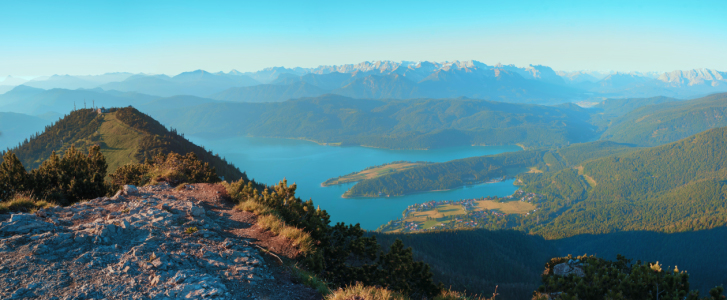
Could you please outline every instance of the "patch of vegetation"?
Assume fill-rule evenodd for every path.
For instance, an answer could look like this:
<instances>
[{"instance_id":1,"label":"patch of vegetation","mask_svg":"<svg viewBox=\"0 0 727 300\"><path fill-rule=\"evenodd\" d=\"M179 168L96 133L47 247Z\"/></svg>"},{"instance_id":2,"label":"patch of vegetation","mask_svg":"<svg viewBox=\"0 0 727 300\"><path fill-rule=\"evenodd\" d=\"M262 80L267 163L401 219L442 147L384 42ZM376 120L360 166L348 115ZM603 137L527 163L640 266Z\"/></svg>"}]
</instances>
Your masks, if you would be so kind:
<instances>
[{"instance_id":1,"label":"patch of vegetation","mask_svg":"<svg viewBox=\"0 0 727 300\"><path fill-rule=\"evenodd\" d=\"M672 269L657 262L634 262L619 255L614 262L593 256L582 256L574 257L569 255L568 257L559 257L551 259L546 265L546 269L542 277L543 284L538 290L534 298L539 299L661 299L713 300L726 299L722 294L723 290L721 286L709 291L710 296L705 298L699 298L699 291L690 291L689 277L685 271L680 271L676 266ZM582 277L572 273L567 275L557 274L554 269L559 265L569 268L580 270Z\"/></svg>"},{"instance_id":2,"label":"patch of vegetation","mask_svg":"<svg viewBox=\"0 0 727 300\"><path fill-rule=\"evenodd\" d=\"M176 153L171 153L167 155L161 154L157 155L153 160L148 160L141 164L128 164L118 169L114 173L109 175L113 184L118 186L129 184L140 186L148 184L155 184L159 182L167 182L173 185L190 182L197 183L216 183L222 180L217 176L215 168L199 160L194 153L191 152L183 156Z\"/></svg>"},{"instance_id":3,"label":"patch of vegetation","mask_svg":"<svg viewBox=\"0 0 727 300\"><path fill-rule=\"evenodd\" d=\"M6 201L0 202L0 213L4 213L27 212L32 213L39 209L47 208L57 206L54 203L43 200L38 200L27 194L16 194Z\"/></svg>"},{"instance_id":4,"label":"patch of vegetation","mask_svg":"<svg viewBox=\"0 0 727 300\"><path fill-rule=\"evenodd\" d=\"M185 229L185 233L188 234L192 234L197 232L198 230L198 228L196 227L189 227Z\"/></svg>"},{"instance_id":5,"label":"patch of vegetation","mask_svg":"<svg viewBox=\"0 0 727 300\"><path fill-rule=\"evenodd\" d=\"M9 199L18 194L29 194L40 199L66 205L85 199L90 199L106 195L109 191L109 187L104 181L107 166L98 146L91 146L87 155L72 147L61 157L52 152L50 158L44 162L36 169L27 172L18 158L10 151L4 152L3 159L0 165L0 200Z\"/></svg>"},{"instance_id":6,"label":"patch of vegetation","mask_svg":"<svg viewBox=\"0 0 727 300\"><path fill-rule=\"evenodd\" d=\"M227 185L228 193L241 204L237 208L259 214L262 222L273 229L284 230L285 227L278 224L294 227L306 232L313 241L314 247L301 261L304 268L335 288L359 282L368 286L379 285L415 298L431 297L439 293L441 286L435 285L431 279L432 275L427 265L413 260L411 249L406 247L399 241L392 244L388 252L380 251L380 247L374 237L367 237L359 225L345 225L341 222L331 227L328 215L325 211L314 208L312 200L304 201L295 196L296 184L288 186L286 181L281 181L278 185L266 188L261 192L256 190L252 182L245 182L241 180Z\"/></svg>"},{"instance_id":7,"label":"patch of vegetation","mask_svg":"<svg viewBox=\"0 0 727 300\"><path fill-rule=\"evenodd\" d=\"M408 300L408 298L401 294L393 292L387 289L378 287L366 286L360 283L356 283L337 290L332 293L325 298L327 300L344 300L355 299L378 300Z\"/></svg>"},{"instance_id":8,"label":"patch of vegetation","mask_svg":"<svg viewBox=\"0 0 727 300\"><path fill-rule=\"evenodd\" d=\"M296 264L288 266L292 274L292 275L297 281L318 291L321 295L326 296L332 293L329 287L329 284L319 278L314 274L302 268Z\"/></svg>"}]
</instances>

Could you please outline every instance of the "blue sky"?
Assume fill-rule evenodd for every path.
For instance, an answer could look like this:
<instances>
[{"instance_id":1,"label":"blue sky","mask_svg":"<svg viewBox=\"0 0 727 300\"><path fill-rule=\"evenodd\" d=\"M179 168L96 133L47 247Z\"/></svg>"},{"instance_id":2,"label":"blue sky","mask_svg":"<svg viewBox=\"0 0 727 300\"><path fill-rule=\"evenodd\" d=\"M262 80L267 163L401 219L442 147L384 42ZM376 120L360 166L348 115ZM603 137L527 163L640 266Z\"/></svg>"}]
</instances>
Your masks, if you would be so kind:
<instances>
[{"instance_id":1,"label":"blue sky","mask_svg":"<svg viewBox=\"0 0 727 300\"><path fill-rule=\"evenodd\" d=\"M272 66L305 67L379 60L478 60L488 64L504 63L517 65L542 64L561 70L665 71L706 67L727 71L727 1L631 1L234 1L126 1L115 3L100 1L0 1L0 76L10 75L95 74L120 71L175 74L196 69L212 71L253 71Z\"/></svg>"}]
</instances>

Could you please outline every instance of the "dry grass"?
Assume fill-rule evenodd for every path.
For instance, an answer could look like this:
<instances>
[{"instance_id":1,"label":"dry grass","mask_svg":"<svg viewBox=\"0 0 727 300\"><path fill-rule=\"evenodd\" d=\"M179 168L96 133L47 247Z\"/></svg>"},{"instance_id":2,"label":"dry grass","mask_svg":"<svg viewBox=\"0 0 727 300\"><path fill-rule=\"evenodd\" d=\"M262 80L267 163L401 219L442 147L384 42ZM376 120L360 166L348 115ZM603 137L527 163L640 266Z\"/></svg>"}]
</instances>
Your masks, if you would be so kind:
<instances>
[{"instance_id":1,"label":"dry grass","mask_svg":"<svg viewBox=\"0 0 727 300\"><path fill-rule=\"evenodd\" d=\"M503 213L508 214L525 214L531 211L537 207L533 204L528 202L522 201L518 201L498 202L490 200L486 200L482 201L477 201L478 207L491 210L497 210Z\"/></svg>"},{"instance_id":2,"label":"dry grass","mask_svg":"<svg viewBox=\"0 0 727 300\"><path fill-rule=\"evenodd\" d=\"M292 241L294 246L298 247L299 250L304 253L311 253L314 249L314 243L310 234L299 228L287 225L285 223L273 209L253 201L246 201L238 204L235 208L239 210L253 213L258 216L257 224L263 228L277 234L285 237Z\"/></svg>"},{"instance_id":3,"label":"dry grass","mask_svg":"<svg viewBox=\"0 0 727 300\"><path fill-rule=\"evenodd\" d=\"M492 299L494 300L494 296L493 298L488 298L477 296L469 296L464 293L459 292L450 290L443 290L441 294L434 297L433 300L488 300Z\"/></svg>"},{"instance_id":4,"label":"dry grass","mask_svg":"<svg viewBox=\"0 0 727 300\"><path fill-rule=\"evenodd\" d=\"M301 268L297 265L290 265L289 268L291 270L291 274L301 283L312 288L316 289L321 295L325 296L331 294L331 290L329 288L327 283L319 278L314 274Z\"/></svg>"},{"instance_id":5,"label":"dry grass","mask_svg":"<svg viewBox=\"0 0 727 300\"><path fill-rule=\"evenodd\" d=\"M9 199L8 201L0 202L0 213L17 212L29 212L31 213L44 208L57 206L57 204L43 200L36 199L31 196L24 194L17 194Z\"/></svg>"},{"instance_id":6,"label":"dry grass","mask_svg":"<svg viewBox=\"0 0 727 300\"><path fill-rule=\"evenodd\" d=\"M365 286L358 282L357 284L349 286L345 288L337 290L325 298L327 300L406 300L406 297L383 288Z\"/></svg>"},{"instance_id":7,"label":"dry grass","mask_svg":"<svg viewBox=\"0 0 727 300\"><path fill-rule=\"evenodd\" d=\"M403 163L390 164L369 169L365 170L355 173L343 176L339 178L335 179L330 179L326 181L325 186L328 186L341 184L355 182L367 179L371 179L379 177L385 175L413 168L417 166L423 165L426 163L419 163L405 162Z\"/></svg>"},{"instance_id":8,"label":"dry grass","mask_svg":"<svg viewBox=\"0 0 727 300\"><path fill-rule=\"evenodd\" d=\"M325 300L409 300L410 298L404 295L379 287L364 286L362 283L355 284L342 289L339 289L326 296ZM488 298L477 296L469 296L464 293L450 290L443 290L440 294L433 297L432 300L493 300L496 298Z\"/></svg>"}]
</instances>

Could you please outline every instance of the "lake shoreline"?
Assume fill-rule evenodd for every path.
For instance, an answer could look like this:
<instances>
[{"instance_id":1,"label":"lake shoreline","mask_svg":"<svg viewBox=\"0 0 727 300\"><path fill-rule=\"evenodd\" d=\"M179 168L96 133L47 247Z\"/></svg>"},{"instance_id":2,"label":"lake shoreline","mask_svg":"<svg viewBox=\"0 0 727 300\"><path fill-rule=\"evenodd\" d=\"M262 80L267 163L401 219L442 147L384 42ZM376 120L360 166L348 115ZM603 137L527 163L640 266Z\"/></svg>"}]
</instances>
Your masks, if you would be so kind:
<instances>
[{"instance_id":1,"label":"lake shoreline","mask_svg":"<svg viewBox=\"0 0 727 300\"><path fill-rule=\"evenodd\" d=\"M340 197L346 199L366 199L389 198L393 198L409 196L421 194L432 193L453 191L455 190L469 188L483 185L499 183L504 182L508 180L513 180L513 186L515 186L514 181L515 183L515 176L510 178L506 178L502 180L493 182L489 181L484 181L479 183L459 186L448 189L421 191L410 193L406 193L402 195L388 196L361 196L353 197L345 196L345 193Z\"/></svg>"}]
</instances>

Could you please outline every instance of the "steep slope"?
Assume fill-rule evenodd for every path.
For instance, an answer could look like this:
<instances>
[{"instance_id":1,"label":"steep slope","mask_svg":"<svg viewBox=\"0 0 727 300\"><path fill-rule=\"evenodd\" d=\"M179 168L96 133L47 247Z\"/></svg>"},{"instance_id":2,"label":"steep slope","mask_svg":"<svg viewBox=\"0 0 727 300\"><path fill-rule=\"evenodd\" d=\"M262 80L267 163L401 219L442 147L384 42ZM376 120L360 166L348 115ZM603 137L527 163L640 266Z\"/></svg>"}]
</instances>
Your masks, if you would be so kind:
<instances>
[{"instance_id":1,"label":"steep slope","mask_svg":"<svg viewBox=\"0 0 727 300\"><path fill-rule=\"evenodd\" d=\"M641 107L611 121L607 130L602 134L601 138L618 142L629 143L645 146L653 146L672 142L709 129L717 127L727 126L727 94L723 93L688 101L671 102L667 101L652 105Z\"/></svg>"},{"instance_id":2,"label":"steep slope","mask_svg":"<svg viewBox=\"0 0 727 300\"><path fill-rule=\"evenodd\" d=\"M664 232L676 232L714 228L727 225L727 173L723 167L727 162L727 128L716 128L670 144L618 154L585 162L575 168L540 174L526 174L521 176L525 190L546 195L549 200L540 203L538 212L534 215L541 222L534 223L531 232L550 237L558 237L589 233L596 234L620 231L646 230Z\"/></svg>"},{"instance_id":3,"label":"steep slope","mask_svg":"<svg viewBox=\"0 0 727 300\"><path fill-rule=\"evenodd\" d=\"M54 124L46 127L43 133L35 135L18 147L12 149L27 169L37 168L54 151L61 153L72 146L81 149L87 149L90 145L99 144L109 166L107 173L111 173L119 167L130 162L142 162L160 153L176 152L182 154L193 152L203 161L209 163L217 169L217 174L228 180L236 180L246 176L241 171L210 151L193 144L174 131L167 130L162 124L133 108L110 109L107 113L99 114L95 111L90 109L82 109L74 111Z\"/></svg>"}]
</instances>

